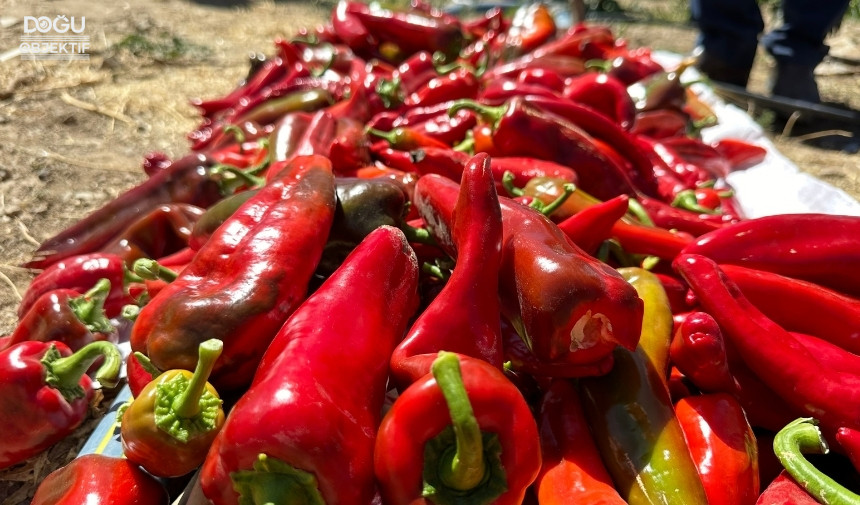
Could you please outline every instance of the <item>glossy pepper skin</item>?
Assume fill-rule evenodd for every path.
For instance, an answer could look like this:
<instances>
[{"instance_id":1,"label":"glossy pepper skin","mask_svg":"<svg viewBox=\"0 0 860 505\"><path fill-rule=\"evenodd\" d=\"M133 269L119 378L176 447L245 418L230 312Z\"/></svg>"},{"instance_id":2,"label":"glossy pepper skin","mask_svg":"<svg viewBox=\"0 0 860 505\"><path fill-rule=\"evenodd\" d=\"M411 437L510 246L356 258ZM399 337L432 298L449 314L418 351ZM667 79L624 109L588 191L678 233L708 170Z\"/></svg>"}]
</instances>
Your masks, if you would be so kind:
<instances>
[{"instance_id":1,"label":"glossy pepper skin","mask_svg":"<svg viewBox=\"0 0 860 505\"><path fill-rule=\"evenodd\" d=\"M741 293L739 289L720 269L714 261L700 255L682 254L673 263L673 268L681 274L695 293L702 307L714 317L744 362L762 382L772 389L778 396L800 414L821 416L823 425L835 429L842 426L853 428L860 426L860 375L832 370L822 365L797 339L757 310Z\"/></svg>"},{"instance_id":2,"label":"glossy pepper skin","mask_svg":"<svg viewBox=\"0 0 860 505\"><path fill-rule=\"evenodd\" d=\"M627 505L617 492L590 433L588 424L582 409L579 393L575 384L567 379L553 379L541 400L538 419L541 441L542 467L534 485L538 501L541 505L557 505L583 503L598 505Z\"/></svg>"},{"instance_id":3,"label":"glossy pepper skin","mask_svg":"<svg viewBox=\"0 0 860 505\"><path fill-rule=\"evenodd\" d=\"M192 471L202 463L213 441L226 419L218 393L206 380L223 347L220 341L213 339L201 343L198 364L193 374L186 370L171 370L163 373L145 386L123 413L121 424L121 435L124 455L129 460L139 465L153 475L161 477L179 477Z\"/></svg>"},{"instance_id":4,"label":"glossy pepper skin","mask_svg":"<svg viewBox=\"0 0 860 505\"><path fill-rule=\"evenodd\" d=\"M126 459L110 457L98 454L88 454L76 458L66 465L50 474L40 483L30 505L79 505L85 503L89 505L167 505L169 501L168 493L159 481Z\"/></svg>"},{"instance_id":5,"label":"glossy pepper skin","mask_svg":"<svg viewBox=\"0 0 860 505\"><path fill-rule=\"evenodd\" d=\"M538 212L506 198L499 198L503 222L502 259L499 284L502 312L513 324L531 352L542 362L569 365L588 365L607 359L616 344L633 349L638 338L641 325L642 303L635 291L616 271L586 254L568 240L558 227ZM434 220L450 230L459 189L458 184L441 176L427 175L418 180L413 202L420 209L431 209L435 215Z\"/></svg>"},{"instance_id":6,"label":"glossy pepper skin","mask_svg":"<svg viewBox=\"0 0 860 505\"><path fill-rule=\"evenodd\" d=\"M501 370L503 359L498 297L486 295L498 292L502 234L502 219L489 160L485 154L479 154L467 163L463 173L456 205L453 212L454 220L450 229L435 229L446 250L454 251L456 264L450 277L440 292L418 318L391 357L391 376L401 389L427 374L439 351L444 350L482 359ZM421 206L423 218L434 227L442 224L434 221L434 210Z\"/></svg>"},{"instance_id":7,"label":"glossy pepper skin","mask_svg":"<svg viewBox=\"0 0 860 505\"><path fill-rule=\"evenodd\" d=\"M709 503L729 505L754 505L760 490L757 448L755 436L747 420L742 407L733 397L727 394L719 393L684 397L675 404L675 411L705 490Z\"/></svg>"},{"instance_id":8,"label":"glossy pepper skin","mask_svg":"<svg viewBox=\"0 0 860 505\"><path fill-rule=\"evenodd\" d=\"M87 369L100 357L106 358L94 377L104 386L110 387L115 386L119 372L121 357L115 345L107 342L94 342L73 354L69 348L60 342L43 342L29 341L17 344L0 352L0 409L4 418L4 431L8 438L0 447L0 469L6 468L36 455L71 434L85 419L94 393L93 382L86 374Z\"/></svg>"},{"instance_id":9,"label":"glossy pepper skin","mask_svg":"<svg viewBox=\"0 0 860 505\"><path fill-rule=\"evenodd\" d=\"M614 121L624 130L629 130L632 126L635 119L636 108L623 83L610 75L591 72L574 78L565 86L563 93L565 98L593 108L602 113Z\"/></svg>"},{"instance_id":10,"label":"glossy pepper skin","mask_svg":"<svg viewBox=\"0 0 860 505\"><path fill-rule=\"evenodd\" d=\"M641 337L635 352L618 347L613 354L614 366L607 375L581 379L583 408L604 462L621 496L631 505L654 503L708 504L705 492L674 410L667 385L669 344L672 330L672 318L667 299L658 279L642 268L624 269L624 275L636 288L645 303Z\"/></svg>"},{"instance_id":11,"label":"glossy pepper skin","mask_svg":"<svg viewBox=\"0 0 860 505\"><path fill-rule=\"evenodd\" d=\"M789 331L806 333L826 340L856 354L860 354L860 301L813 283L779 275L770 272L728 264L719 266L731 280L736 283L745 297L768 317ZM773 297L774 293L779 293L779 297Z\"/></svg>"},{"instance_id":12,"label":"glossy pepper skin","mask_svg":"<svg viewBox=\"0 0 860 505\"><path fill-rule=\"evenodd\" d=\"M132 350L142 352L161 370L180 369L193 370L197 361L198 344L209 338L218 338L224 342L224 352L213 370L211 382L222 392L247 386L266 348L282 324L305 297L309 280L318 263L333 219L336 203L334 179L329 160L318 156L297 157L284 172L238 209L205 244L176 280L159 292L140 312L130 336Z\"/></svg>"},{"instance_id":13,"label":"glossy pepper skin","mask_svg":"<svg viewBox=\"0 0 860 505\"><path fill-rule=\"evenodd\" d=\"M497 505L520 504L530 483L534 480L540 467L540 445L535 421L521 393L500 370L479 359L442 352L432 366L432 372L415 382L398 397L380 425L374 456L374 467L383 500L391 505L420 504L444 505L457 503L481 505L492 503ZM461 466L451 462L455 448ZM431 498L426 490L429 483L435 491Z\"/></svg>"},{"instance_id":14,"label":"glossy pepper skin","mask_svg":"<svg viewBox=\"0 0 860 505\"><path fill-rule=\"evenodd\" d=\"M195 224L205 212L202 208L188 204L165 204L159 206L127 227L100 250L104 252L120 256L125 262L127 266L131 267L135 260L142 258L159 259L177 252L188 246L190 235Z\"/></svg>"},{"instance_id":15,"label":"glossy pepper skin","mask_svg":"<svg viewBox=\"0 0 860 505\"><path fill-rule=\"evenodd\" d=\"M116 339L116 330L104 313L103 307L106 299L112 291L110 281L102 278L90 290L83 293L70 289L57 289L44 293L34 302L15 328L6 344L0 345L0 349L25 341L39 341L44 342L61 341L75 351L95 340Z\"/></svg>"},{"instance_id":16,"label":"glossy pepper skin","mask_svg":"<svg viewBox=\"0 0 860 505\"><path fill-rule=\"evenodd\" d=\"M205 495L217 505L248 503L252 495L277 503L286 503L286 497L299 488L310 497L306 503L367 505L374 496L372 457L374 443L386 389L389 357L417 306L417 261L403 234L395 228L384 226L370 234L323 285L290 317L267 350L251 387L233 407L202 468L201 483Z\"/></svg>"},{"instance_id":17,"label":"glossy pepper skin","mask_svg":"<svg viewBox=\"0 0 860 505\"><path fill-rule=\"evenodd\" d=\"M75 255L96 252L130 224L160 205L167 203L187 203L205 208L222 198L219 186L208 170L214 162L204 155L192 154L173 162L170 166L156 173L145 181L125 192L78 222L43 242L34 254L34 258L23 266L34 268L44 268L62 259Z\"/></svg>"},{"instance_id":18,"label":"glossy pepper skin","mask_svg":"<svg viewBox=\"0 0 860 505\"><path fill-rule=\"evenodd\" d=\"M695 242L684 249L683 253L705 256L719 263L728 263L771 272L790 277L809 281L854 296L860 295L860 250L857 246L857 238L860 234L860 218L856 217L821 214L783 214L742 221L700 237Z\"/></svg>"},{"instance_id":19,"label":"glossy pepper skin","mask_svg":"<svg viewBox=\"0 0 860 505\"><path fill-rule=\"evenodd\" d=\"M44 294L55 289L70 289L82 293L92 288L100 280L104 278L110 282L111 289L104 303L105 314L109 317L113 317L119 314L123 306L133 302L124 291L127 270L121 258L117 255L101 253L91 253L73 256L57 262L45 269L32 279L18 306L18 313L19 319L23 318L33 304Z\"/></svg>"}]
</instances>

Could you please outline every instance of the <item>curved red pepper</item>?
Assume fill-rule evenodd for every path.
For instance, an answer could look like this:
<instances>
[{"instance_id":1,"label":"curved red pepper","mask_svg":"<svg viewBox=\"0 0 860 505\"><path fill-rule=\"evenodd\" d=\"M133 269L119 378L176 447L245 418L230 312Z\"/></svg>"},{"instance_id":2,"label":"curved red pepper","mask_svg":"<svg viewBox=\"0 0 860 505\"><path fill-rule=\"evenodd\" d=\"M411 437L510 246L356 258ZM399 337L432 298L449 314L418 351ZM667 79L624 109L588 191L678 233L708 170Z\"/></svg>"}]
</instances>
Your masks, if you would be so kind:
<instances>
[{"instance_id":1,"label":"curved red pepper","mask_svg":"<svg viewBox=\"0 0 860 505\"><path fill-rule=\"evenodd\" d=\"M696 294L700 303L718 322L743 360L762 382L771 388L784 401L799 413L821 417L825 427L860 427L860 375L830 370L817 361L811 353L791 335L761 313L741 294L739 289L719 268L715 262L703 256L691 254L681 254L672 265L684 278Z\"/></svg>"},{"instance_id":2,"label":"curved red pepper","mask_svg":"<svg viewBox=\"0 0 860 505\"><path fill-rule=\"evenodd\" d=\"M101 248L101 252L119 255L128 267L132 266L135 260L142 258L158 259L175 253L187 247L189 242L192 228L204 213L204 209L190 204L164 204L157 207L128 226L107 244Z\"/></svg>"},{"instance_id":3,"label":"curved red pepper","mask_svg":"<svg viewBox=\"0 0 860 505\"><path fill-rule=\"evenodd\" d=\"M826 340L856 354L860 354L860 301L810 282L794 279L769 272L730 264L724 264L720 267L731 280L737 284L746 298L769 318L788 330L810 334Z\"/></svg>"},{"instance_id":4,"label":"curved red pepper","mask_svg":"<svg viewBox=\"0 0 860 505\"><path fill-rule=\"evenodd\" d=\"M706 493L708 503L726 505L753 505L759 495L760 487L757 448L755 436L747 420L742 407L731 395L723 393L686 396L675 404L675 411Z\"/></svg>"},{"instance_id":5,"label":"curved red pepper","mask_svg":"<svg viewBox=\"0 0 860 505\"><path fill-rule=\"evenodd\" d=\"M728 138L716 141L712 146L721 154L725 157L730 166L729 171L741 170L756 165L764 160L767 155L767 150L763 147L740 139Z\"/></svg>"},{"instance_id":6,"label":"curved red pepper","mask_svg":"<svg viewBox=\"0 0 860 505\"><path fill-rule=\"evenodd\" d=\"M841 449L850 459L856 471L860 473L860 430L844 427L840 427L836 432L835 438Z\"/></svg>"},{"instance_id":7,"label":"curved red pepper","mask_svg":"<svg viewBox=\"0 0 860 505\"><path fill-rule=\"evenodd\" d=\"M538 212L505 198L500 198L504 230L502 265L500 273L500 294L503 312L512 322L535 356L546 363L591 364L606 359L616 345L635 347L641 324L642 303L635 291L615 270L581 251L548 219ZM456 183L440 176L428 175L418 180L413 201L419 210L426 206L434 210L445 229L450 229L459 188Z\"/></svg>"},{"instance_id":8,"label":"curved red pepper","mask_svg":"<svg viewBox=\"0 0 860 505\"><path fill-rule=\"evenodd\" d=\"M496 368L481 360L449 353L440 353L439 359L433 363L433 371L414 383L397 398L380 425L374 453L375 472L384 502L393 505L417 504L492 503L499 505L519 505L540 468L540 443L535 421L520 391ZM458 471L456 464L450 463L456 445L460 466L472 471ZM436 496L427 497L425 481L435 486ZM456 396L456 407L448 395Z\"/></svg>"},{"instance_id":9,"label":"curved red pepper","mask_svg":"<svg viewBox=\"0 0 860 505\"><path fill-rule=\"evenodd\" d=\"M503 359L498 298L486 293L497 293L501 258L502 219L488 158L484 153L471 158L464 169L456 205L453 211L454 219L451 229L437 229L446 250L453 252L456 263L450 278L436 297L417 319L391 357L391 371L394 381L402 389L427 374L439 351L444 350L482 359L501 370ZM436 209L427 206L419 206L419 211L425 221L437 227Z\"/></svg>"},{"instance_id":10,"label":"curved red pepper","mask_svg":"<svg viewBox=\"0 0 860 505\"><path fill-rule=\"evenodd\" d=\"M689 124L689 117L679 111L668 109L658 109L656 110L643 111L637 113L632 127L630 133L634 135L648 137L652 139L663 139L686 134Z\"/></svg>"},{"instance_id":11,"label":"curved red pepper","mask_svg":"<svg viewBox=\"0 0 860 505\"><path fill-rule=\"evenodd\" d=\"M782 470L780 474L775 478L761 494L754 505L820 505L820 503L802 488L790 475L786 470Z\"/></svg>"},{"instance_id":12,"label":"curved red pepper","mask_svg":"<svg viewBox=\"0 0 860 505\"><path fill-rule=\"evenodd\" d=\"M94 392L92 381L86 374L87 369L100 357L106 358L94 377L104 386L115 387L119 372L121 357L115 345L107 342L93 342L73 354L69 348L60 342L43 342L29 341L20 343L0 351L0 379L4 386L0 390L0 410L3 414L4 432L7 438L0 447L0 469L6 468L38 454L71 434L85 420Z\"/></svg>"},{"instance_id":13,"label":"curved red pepper","mask_svg":"<svg viewBox=\"0 0 860 505\"><path fill-rule=\"evenodd\" d=\"M296 157L282 173L239 208L205 243L177 279L164 288L140 311L130 338L132 349L146 354L159 369L195 369L199 343L210 338L218 338L224 342L224 352L213 371L211 382L221 391L245 387L251 380L258 361L284 321L304 298L309 281L321 256L333 218L336 204L334 179L329 160L318 156Z\"/></svg>"},{"instance_id":14,"label":"curved red pepper","mask_svg":"<svg viewBox=\"0 0 860 505\"><path fill-rule=\"evenodd\" d=\"M636 113L635 105L624 84L610 75L591 72L573 78L564 86L563 97L594 109L602 113L619 125L623 130L628 130L632 127Z\"/></svg>"},{"instance_id":15,"label":"curved red pepper","mask_svg":"<svg viewBox=\"0 0 860 505\"><path fill-rule=\"evenodd\" d=\"M620 195L612 199L587 208L560 222L558 226L575 244L588 253L594 255L601 243L611 237L614 226L627 212L629 207L629 197L625 195Z\"/></svg>"},{"instance_id":16,"label":"curved red pepper","mask_svg":"<svg viewBox=\"0 0 860 505\"><path fill-rule=\"evenodd\" d=\"M860 249L857 245L857 239L860 235L860 217L820 214L781 214L742 221L700 237L684 249L683 253L706 256L721 264L733 264L758 269L812 282L854 296L860 295Z\"/></svg>"},{"instance_id":17,"label":"curved red pepper","mask_svg":"<svg viewBox=\"0 0 860 505\"><path fill-rule=\"evenodd\" d=\"M246 497L253 493L275 503L284 503L292 492L303 491L327 504L366 505L374 498L373 461L374 440L385 395L389 358L417 305L417 266L415 256L399 229L384 226L371 233L344 262L281 328L262 360L251 387L233 407L202 468L200 482L205 495L217 505L237 504L240 494Z\"/></svg>"},{"instance_id":18,"label":"curved red pepper","mask_svg":"<svg viewBox=\"0 0 860 505\"><path fill-rule=\"evenodd\" d=\"M565 80L560 74L549 68L541 67L528 68L519 73L517 77L517 82L525 84L536 85L541 86L556 92L561 93L565 86Z\"/></svg>"},{"instance_id":19,"label":"curved red pepper","mask_svg":"<svg viewBox=\"0 0 860 505\"><path fill-rule=\"evenodd\" d=\"M123 505L165 505L169 503L168 494L162 483L126 459L110 457L99 454L88 454L76 458L66 465L49 474L39 485L33 498L31 505Z\"/></svg>"},{"instance_id":20,"label":"curved red pepper","mask_svg":"<svg viewBox=\"0 0 860 505\"><path fill-rule=\"evenodd\" d=\"M405 98L404 103L408 108L419 107L427 107L458 99L471 99L476 97L480 88L480 83L473 70L463 67L449 73L434 78Z\"/></svg>"}]
</instances>

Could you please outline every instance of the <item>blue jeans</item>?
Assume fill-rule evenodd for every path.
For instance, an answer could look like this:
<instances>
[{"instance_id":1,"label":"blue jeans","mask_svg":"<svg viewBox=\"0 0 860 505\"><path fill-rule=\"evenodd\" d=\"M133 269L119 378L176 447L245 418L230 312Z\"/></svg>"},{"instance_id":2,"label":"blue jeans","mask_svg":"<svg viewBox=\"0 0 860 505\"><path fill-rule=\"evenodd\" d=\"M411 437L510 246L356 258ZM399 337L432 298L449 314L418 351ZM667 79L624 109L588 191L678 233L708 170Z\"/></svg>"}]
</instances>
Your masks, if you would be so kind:
<instances>
[{"instance_id":1,"label":"blue jeans","mask_svg":"<svg viewBox=\"0 0 860 505\"><path fill-rule=\"evenodd\" d=\"M782 24L760 38L762 45L778 64L785 63L814 67L821 62L829 49L824 40L829 31L837 24L846 11L850 0L782 0L781 4L783 16ZM761 12L755 0L691 0L691 12L693 21L697 23L700 32L699 43L709 55L740 68L751 68L755 55L759 36L764 28Z\"/></svg>"}]
</instances>

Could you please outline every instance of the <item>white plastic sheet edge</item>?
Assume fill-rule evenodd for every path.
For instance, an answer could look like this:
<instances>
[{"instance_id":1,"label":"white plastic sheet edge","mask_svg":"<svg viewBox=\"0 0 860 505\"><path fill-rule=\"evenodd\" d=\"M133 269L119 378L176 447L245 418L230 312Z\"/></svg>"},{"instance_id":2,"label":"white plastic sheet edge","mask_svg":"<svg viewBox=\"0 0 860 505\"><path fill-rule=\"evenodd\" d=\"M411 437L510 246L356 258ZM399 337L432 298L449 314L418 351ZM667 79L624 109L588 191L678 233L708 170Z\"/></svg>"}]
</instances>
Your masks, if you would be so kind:
<instances>
[{"instance_id":1,"label":"white plastic sheet edge","mask_svg":"<svg viewBox=\"0 0 860 505\"><path fill-rule=\"evenodd\" d=\"M742 211L748 219L770 215L794 213L819 213L860 216L860 203L842 190L807 173L801 171L796 164L781 154L762 129L748 114L738 107L723 101L710 86L697 81L692 88L705 103L713 108L719 124L702 130L702 140L708 144L724 138L736 138L756 144L766 149L769 153L760 164L728 175L725 181L733 188ZM682 59L680 54L662 51L654 51L653 58L667 68L675 66ZM682 81L691 82L698 80L701 75L693 68L689 68L682 75Z\"/></svg>"}]
</instances>

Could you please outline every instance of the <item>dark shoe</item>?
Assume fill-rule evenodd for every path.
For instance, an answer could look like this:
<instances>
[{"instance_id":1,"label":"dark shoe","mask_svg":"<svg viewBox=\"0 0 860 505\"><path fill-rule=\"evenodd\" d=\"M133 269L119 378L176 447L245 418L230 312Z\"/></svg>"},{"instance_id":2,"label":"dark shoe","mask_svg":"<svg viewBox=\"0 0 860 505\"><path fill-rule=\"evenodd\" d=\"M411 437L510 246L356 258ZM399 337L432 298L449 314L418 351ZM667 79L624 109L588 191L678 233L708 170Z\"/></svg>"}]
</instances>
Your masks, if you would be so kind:
<instances>
[{"instance_id":1,"label":"dark shoe","mask_svg":"<svg viewBox=\"0 0 860 505\"><path fill-rule=\"evenodd\" d=\"M714 81L731 84L742 87L746 87L752 66L740 65L735 63L731 63L702 51L697 56L696 68L710 79Z\"/></svg>"},{"instance_id":2,"label":"dark shoe","mask_svg":"<svg viewBox=\"0 0 860 505\"><path fill-rule=\"evenodd\" d=\"M806 101L813 103L820 103L821 100L818 87L814 77L814 67L787 63L781 64L778 63L773 72L770 82L770 93L774 96Z\"/></svg>"}]
</instances>

